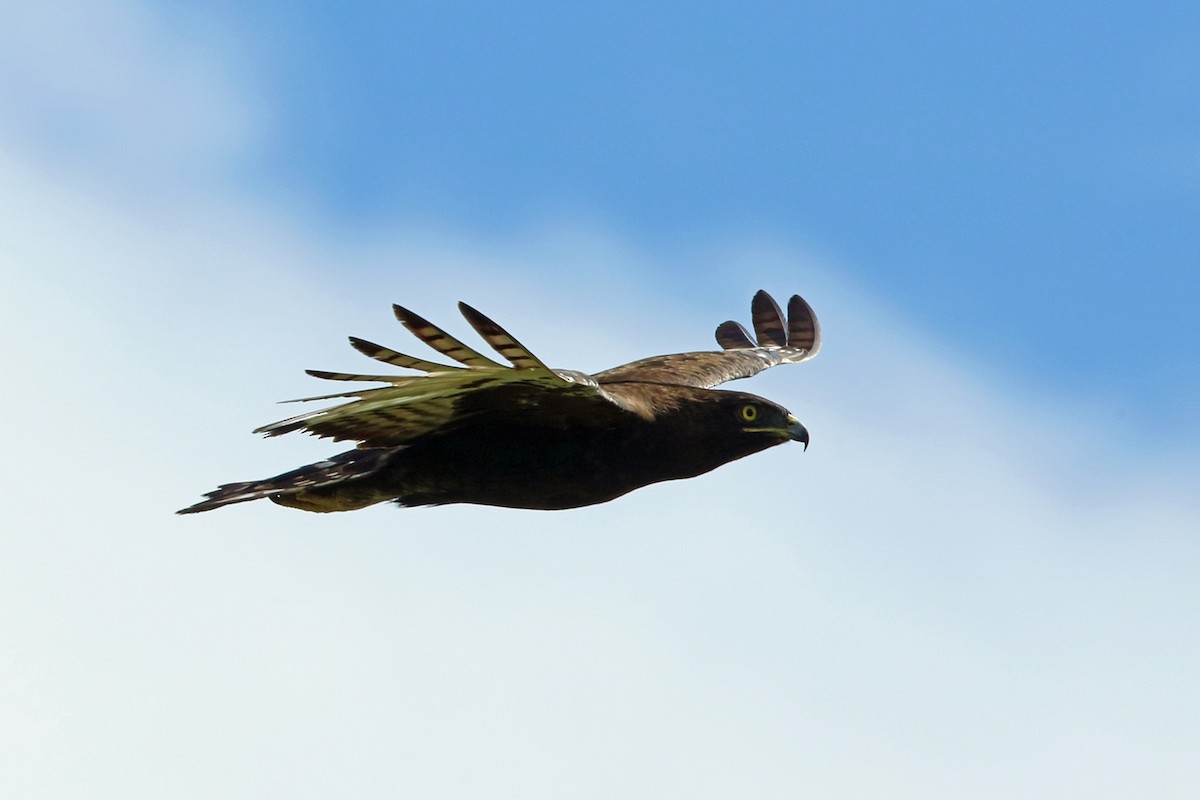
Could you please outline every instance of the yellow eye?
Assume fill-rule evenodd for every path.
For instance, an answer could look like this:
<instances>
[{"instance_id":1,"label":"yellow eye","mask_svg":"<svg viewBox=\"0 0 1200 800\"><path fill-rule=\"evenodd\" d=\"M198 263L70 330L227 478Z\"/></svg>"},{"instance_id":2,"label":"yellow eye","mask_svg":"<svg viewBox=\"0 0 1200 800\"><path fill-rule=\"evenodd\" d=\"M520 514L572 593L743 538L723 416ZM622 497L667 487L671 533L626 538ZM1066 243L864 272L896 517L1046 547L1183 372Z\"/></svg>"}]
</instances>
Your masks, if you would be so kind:
<instances>
[{"instance_id":1,"label":"yellow eye","mask_svg":"<svg viewBox=\"0 0 1200 800\"><path fill-rule=\"evenodd\" d=\"M754 422L759 416L759 408L753 404L747 404L742 406L739 413L742 420L746 422Z\"/></svg>"}]
</instances>

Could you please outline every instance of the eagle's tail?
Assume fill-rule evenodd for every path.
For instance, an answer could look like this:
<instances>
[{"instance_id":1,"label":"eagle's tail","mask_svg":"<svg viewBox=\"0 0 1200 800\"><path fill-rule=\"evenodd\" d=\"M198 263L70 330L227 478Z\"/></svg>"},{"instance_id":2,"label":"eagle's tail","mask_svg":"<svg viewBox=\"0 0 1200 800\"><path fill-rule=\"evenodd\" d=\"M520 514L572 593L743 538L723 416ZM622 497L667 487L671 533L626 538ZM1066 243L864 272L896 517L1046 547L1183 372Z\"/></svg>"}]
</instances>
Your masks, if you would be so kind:
<instances>
[{"instance_id":1,"label":"eagle's tail","mask_svg":"<svg viewBox=\"0 0 1200 800\"><path fill-rule=\"evenodd\" d=\"M318 512L352 510L390 499L396 495L380 488L376 482L361 480L378 473L388 465L392 457L404 448L365 448L344 452L326 460L305 466L265 480L225 484L206 494L205 499L175 513L184 514L201 512L232 504L268 497L278 504Z\"/></svg>"}]
</instances>

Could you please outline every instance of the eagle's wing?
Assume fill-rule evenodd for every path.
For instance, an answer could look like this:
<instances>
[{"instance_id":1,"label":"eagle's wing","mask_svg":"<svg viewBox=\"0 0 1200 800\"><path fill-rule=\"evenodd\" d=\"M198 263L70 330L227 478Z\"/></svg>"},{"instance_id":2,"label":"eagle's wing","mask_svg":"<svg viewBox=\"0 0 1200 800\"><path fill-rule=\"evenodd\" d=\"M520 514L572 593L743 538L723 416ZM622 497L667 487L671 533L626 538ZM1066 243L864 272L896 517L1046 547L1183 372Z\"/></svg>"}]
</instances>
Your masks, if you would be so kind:
<instances>
[{"instance_id":1,"label":"eagle's wing","mask_svg":"<svg viewBox=\"0 0 1200 800\"><path fill-rule=\"evenodd\" d=\"M259 428L255 432L273 436L299 430L336 440L356 440L363 447L390 447L403 444L423 435L453 426L468 415L488 411L509 411L532 407L548 424L607 413L649 415L650 411L622 393L606 392L591 376L578 372L550 369L495 322L462 302L458 307L469 323L511 366L503 365L481 354L414 313L398 305L393 307L398 320L413 334L462 366L445 365L410 356L352 336L350 342L356 350L381 362L426 373L419 376L368 375L309 370L309 375L330 380L378 382L388 385L306 398L294 402L356 397L349 402L282 420Z\"/></svg>"},{"instance_id":2,"label":"eagle's wing","mask_svg":"<svg viewBox=\"0 0 1200 800\"><path fill-rule=\"evenodd\" d=\"M731 380L749 377L778 364L803 362L815 356L821 347L820 326L809 304L797 294L789 300L786 319L774 299L761 289L752 300L752 319L757 341L736 321L727 321L716 328L716 337L723 350L719 352L695 352L657 356L632 362L594 375L601 387L626 382L660 383L709 388Z\"/></svg>"}]
</instances>

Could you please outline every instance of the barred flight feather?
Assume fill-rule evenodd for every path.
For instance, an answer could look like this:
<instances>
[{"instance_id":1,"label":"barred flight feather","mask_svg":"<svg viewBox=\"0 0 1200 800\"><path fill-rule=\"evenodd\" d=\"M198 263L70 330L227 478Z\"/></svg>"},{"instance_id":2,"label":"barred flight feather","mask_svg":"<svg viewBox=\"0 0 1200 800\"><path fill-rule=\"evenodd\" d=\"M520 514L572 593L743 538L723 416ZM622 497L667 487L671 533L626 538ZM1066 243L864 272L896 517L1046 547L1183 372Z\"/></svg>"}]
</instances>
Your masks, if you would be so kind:
<instances>
[{"instance_id":1,"label":"barred flight feather","mask_svg":"<svg viewBox=\"0 0 1200 800\"><path fill-rule=\"evenodd\" d=\"M793 295L788 304L788 340L789 346L806 350L808 359L815 356L820 349L821 341L820 325L811 307L800 295Z\"/></svg>"},{"instance_id":2,"label":"barred flight feather","mask_svg":"<svg viewBox=\"0 0 1200 800\"><path fill-rule=\"evenodd\" d=\"M374 359L394 366L432 373L464 369L458 366L445 365L406 355L366 340L351 336L349 340L353 348L362 354Z\"/></svg>"},{"instance_id":3,"label":"barred flight feather","mask_svg":"<svg viewBox=\"0 0 1200 800\"><path fill-rule=\"evenodd\" d=\"M786 329L782 311L773 298L764 291L760 290L754 296L752 303L752 320L759 346L764 347L784 347L788 345Z\"/></svg>"},{"instance_id":4,"label":"barred flight feather","mask_svg":"<svg viewBox=\"0 0 1200 800\"><path fill-rule=\"evenodd\" d=\"M469 367L484 368L502 368L504 366L484 356L415 313L398 305L393 305L395 316L409 331L443 354Z\"/></svg>"},{"instance_id":5,"label":"barred flight feather","mask_svg":"<svg viewBox=\"0 0 1200 800\"><path fill-rule=\"evenodd\" d=\"M740 323L731 320L723 323L716 329L716 339L723 349L727 350L734 349L751 348L756 345L746 330Z\"/></svg>"},{"instance_id":6,"label":"barred flight feather","mask_svg":"<svg viewBox=\"0 0 1200 800\"><path fill-rule=\"evenodd\" d=\"M618 382L650 380L676 384L709 388L731 380L752 377L763 370L782 363L799 363L812 357L820 346L820 331L810 307L796 295L788 303L789 318L786 322L778 305L765 291L759 291L752 300L752 316L757 342L742 325L730 319L716 328L716 338L723 351L675 354L643 359L595 374L595 378L603 385Z\"/></svg>"},{"instance_id":7,"label":"barred flight feather","mask_svg":"<svg viewBox=\"0 0 1200 800\"><path fill-rule=\"evenodd\" d=\"M502 356L518 369L533 369L548 370L550 369L499 325L483 314L465 303L459 302L459 309L471 326Z\"/></svg>"},{"instance_id":8,"label":"barred flight feather","mask_svg":"<svg viewBox=\"0 0 1200 800\"><path fill-rule=\"evenodd\" d=\"M394 384L399 384L423 379L418 376L392 376L357 374L345 373L311 369L305 369L306 374L321 379L339 381L352 381L375 382Z\"/></svg>"}]
</instances>

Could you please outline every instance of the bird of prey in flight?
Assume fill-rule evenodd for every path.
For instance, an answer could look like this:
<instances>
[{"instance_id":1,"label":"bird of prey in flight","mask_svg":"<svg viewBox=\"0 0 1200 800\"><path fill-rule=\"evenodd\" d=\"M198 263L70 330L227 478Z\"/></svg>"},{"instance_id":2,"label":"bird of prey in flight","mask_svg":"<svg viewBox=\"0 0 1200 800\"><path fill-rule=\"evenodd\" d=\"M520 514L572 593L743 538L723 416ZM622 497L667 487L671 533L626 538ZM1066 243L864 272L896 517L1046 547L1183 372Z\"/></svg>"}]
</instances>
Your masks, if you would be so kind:
<instances>
[{"instance_id":1,"label":"bird of prey in flight","mask_svg":"<svg viewBox=\"0 0 1200 800\"><path fill-rule=\"evenodd\" d=\"M789 441L809 442L808 432L796 417L780 405L752 394L712 388L727 381L752 376L775 365L805 362L817 354L821 344L820 326L808 303L796 294L788 301L786 317L771 296L760 290L752 300L753 338L738 322L726 321L715 330L721 351L680 353L643 359L594 374L549 368L499 325L463 302L458 307L470 326L509 363L493 361L406 308L394 306L395 316L411 333L456 364L435 363L352 337L353 348L378 361L423 375L371 375L309 370L309 374L322 379L382 384L302 400L348 400L256 429L269 437L300 430L322 437L358 442L356 448L265 480L224 484L178 514L193 513L265 497L281 505L316 512L352 510L389 500L403 506L467 503L530 509L565 509L606 502L651 483L694 477L732 461Z\"/></svg>"}]
</instances>

